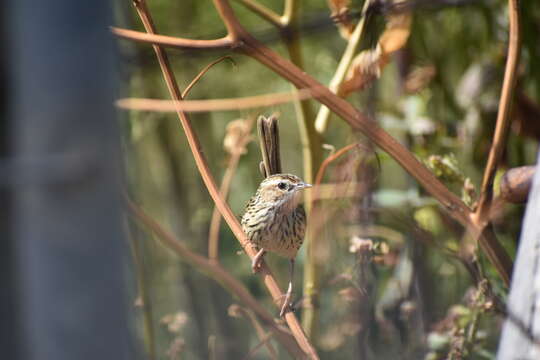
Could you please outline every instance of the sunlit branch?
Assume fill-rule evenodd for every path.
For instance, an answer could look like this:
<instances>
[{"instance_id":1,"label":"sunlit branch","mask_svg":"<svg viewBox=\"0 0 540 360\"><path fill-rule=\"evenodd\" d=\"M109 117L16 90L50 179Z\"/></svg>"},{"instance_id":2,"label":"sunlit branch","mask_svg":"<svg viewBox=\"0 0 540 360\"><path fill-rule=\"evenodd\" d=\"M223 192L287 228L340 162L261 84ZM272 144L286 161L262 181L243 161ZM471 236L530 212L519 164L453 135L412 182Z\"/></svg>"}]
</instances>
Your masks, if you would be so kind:
<instances>
[{"instance_id":1,"label":"sunlit branch","mask_svg":"<svg viewBox=\"0 0 540 360\"><path fill-rule=\"evenodd\" d=\"M189 39L167 36L147 33L131 30L114 27L111 27L111 31L116 35L124 39L140 42L166 46L170 47L192 49L216 49L229 48L233 45L233 41L228 37L212 40L203 40Z\"/></svg>"}]
</instances>

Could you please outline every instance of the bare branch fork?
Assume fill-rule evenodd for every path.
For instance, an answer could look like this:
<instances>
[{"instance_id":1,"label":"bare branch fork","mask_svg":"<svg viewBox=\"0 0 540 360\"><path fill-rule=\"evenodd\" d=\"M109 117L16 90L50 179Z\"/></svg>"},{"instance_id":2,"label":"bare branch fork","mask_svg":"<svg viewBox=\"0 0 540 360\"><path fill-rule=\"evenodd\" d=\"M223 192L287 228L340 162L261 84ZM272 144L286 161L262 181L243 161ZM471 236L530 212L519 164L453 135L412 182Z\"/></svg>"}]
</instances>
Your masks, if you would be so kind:
<instances>
[{"instance_id":1,"label":"bare branch fork","mask_svg":"<svg viewBox=\"0 0 540 360\"><path fill-rule=\"evenodd\" d=\"M214 0L215 5L224 23L228 33L226 37L216 40L193 40L164 36L153 36L154 31L147 30L148 34L121 29L113 28L113 32L123 38L155 44L154 49L162 49L158 45L176 48L228 48L247 55L255 59L295 85L299 89L310 89L314 98L348 122L353 129L360 131L376 145L388 153L436 199L437 199L450 216L462 224L478 242L505 283L508 284L510 280L512 261L489 227L480 225L474 213L424 166L410 151L349 103L332 92L303 71L268 48L251 36L240 24L227 0ZM220 197L205 161L200 152L200 148L185 114L178 110L198 167L211 195L220 211L248 254L253 256L246 247L245 236L224 200ZM265 274L265 282L269 288L278 285ZM178 96L172 100L182 100ZM516 0L509 0L514 4ZM273 294L274 300L277 293Z\"/></svg>"}]
</instances>

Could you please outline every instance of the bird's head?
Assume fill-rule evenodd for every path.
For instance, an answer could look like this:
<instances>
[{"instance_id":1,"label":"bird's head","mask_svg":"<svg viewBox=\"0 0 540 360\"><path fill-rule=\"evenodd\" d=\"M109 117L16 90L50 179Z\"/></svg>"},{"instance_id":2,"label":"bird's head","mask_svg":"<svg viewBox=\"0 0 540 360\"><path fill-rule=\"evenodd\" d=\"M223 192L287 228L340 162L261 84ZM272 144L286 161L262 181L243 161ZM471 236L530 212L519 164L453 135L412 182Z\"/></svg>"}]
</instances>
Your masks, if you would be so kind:
<instances>
[{"instance_id":1,"label":"bird's head","mask_svg":"<svg viewBox=\"0 0 540 360\"><path fill-rule=\"evenodd\" d=\"M304 182L297 176L289 174L276 174L268 177L261 182L257 192L261 200L267 203L280 206L285 204L290 205L291 209L295 208L300 200L300 190L313 186Z\"/></svg>"}]
</instances>

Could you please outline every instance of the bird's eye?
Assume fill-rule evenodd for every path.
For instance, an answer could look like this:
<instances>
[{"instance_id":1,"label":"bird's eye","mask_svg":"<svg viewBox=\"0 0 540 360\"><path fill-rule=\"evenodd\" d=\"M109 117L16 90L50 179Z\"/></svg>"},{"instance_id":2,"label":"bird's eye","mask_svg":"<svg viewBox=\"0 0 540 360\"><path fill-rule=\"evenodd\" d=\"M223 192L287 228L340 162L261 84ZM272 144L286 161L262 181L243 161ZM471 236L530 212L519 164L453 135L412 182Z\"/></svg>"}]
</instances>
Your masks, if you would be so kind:
<instances>
[{"instance_id":1,"label":"bird's eye","mask_svg":"<svg viewBox=\"0 0 540 360\"><path fill-rule=\"evenodd\" d=\"M285 190L287 188L287 184L284 182L279 182L278 184L278 188L282 190Z\"/></svg>"}]
</instances>

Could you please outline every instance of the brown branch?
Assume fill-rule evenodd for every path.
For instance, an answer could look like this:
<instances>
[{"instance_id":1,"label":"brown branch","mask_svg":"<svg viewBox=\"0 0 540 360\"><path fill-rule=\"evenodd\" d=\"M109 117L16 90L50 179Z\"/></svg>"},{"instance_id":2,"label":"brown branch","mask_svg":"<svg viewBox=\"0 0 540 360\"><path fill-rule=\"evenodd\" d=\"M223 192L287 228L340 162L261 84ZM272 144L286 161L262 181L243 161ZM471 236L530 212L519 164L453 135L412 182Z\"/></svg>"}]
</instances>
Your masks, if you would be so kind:
<instances>
[{"instance_id":1,"label":"brown branch","mask_svg":"<svg viewBox=\"0 0 540 360\"><path fill-rule=\"evenodd\" d=\"M208 164L202 150L198 139L193 129L189 118L186 113L178 109L177 113L187 138L189 146L193 154L199 172L214 202L243 248L251 259L256 255L255 249L251 247L237 219L224 199L219 193L218 189L209 169ZM165 80L171 96L176 102L182 100L181 93L179 89L166 54L161 47L155 45L153 46ZM318 359L317 353L306 337L295 315L291 312L285 313L285 319L293 335L301 348L307 355L310 359ZM261 264L260 274L276 305L280 304L283 294L269 268L264 261ZM137 11L142 21L146 31L153 34L156 33L154 26L144 0L139 0L134 3ZM230 36L234 35L235 29L226 24ZM227 10L221 15L228 15Z\"/></svg>"},{"instance_id":2,"label":"brown branch","mask_svg":"<svg viewBox=\"0 0 540 360\"><path fill-rule=\"evenodd\" d=\"M507 135L510 123L510 113L513 95L517 79L517 71L519 63L520 49L520 22L519 15L518 0L508 0L509 30L509 40L508 53L498 113L494 137L483 178L478 206L475 212L473 219L478 225L482 227L486 226L489 219L489 210L493 196L493 184L497 168L506 147Z\"/></svg>"},{"instance_id":3,"label":"brown branch","mask_svg":"<svg viewBox=\"0 0 540 360\"><path fill-rule=\"evenodd\" d=\"M219 49L230 48L234 43L230 37L224 37L219 39L209 40L185 39L183 38L159 35L151 33L147 33L115 27L111 27L112 33L124 39L153 44L159 44L172 47L190 49Z\"/></svg>"},{"instance_id":4,"label":"brown branch","mask_svg":"<svg viewBox=\"0 0 540 360\"><path fill-rule=\"evenodd\" d=\"M516 75L519 62L520 44L519 17L518 0L508 0L509 26L509 46L502 91L499 105L499 109L494 137L484 174L478 206L475 212L470 215L472 235L480 244L493 264L498 270L506 285L510 282L512 267L512 262L498 241L489 220L489 216L493 197L493 184L497 168L506 147L507 135L510 123L510 113L512 97L517 79ZM504 267L507 271L501 272L498 267Z\"/></svg>"},{"instance_id":5,"label":"brown branch","mask_svg":"<svg viewBox=\"0 0 540 360\"><path fill-rule=\"evenodd\" d=\"M156 235L160 242L177 254L182 259L193 265L196 269L200 271L217 282L241 300L243 304L255 312L263 322L274 333L276 337L292 356L301 356L305 354L287 330L277 324L271 314L252 296L247 288L219 264L211 261L204 257L193 252L180 241L161 227L161 226L134 203L127 199L126 202L130 214L151 230Z\"/></svg>"},{"instance_id":6,"label":"brown branch","mask_svg":"<svg viewBox=\"0 0 540 360\"><path fill-rule=\"evenodd\" d=\"M232 110L236 110L272 106L299 100L307 99L312 97L310 89L305 89L297 92L292 92L268 94L237 98L225 99L193 100L173 101L169 100L132 98L120 99L116 101L116 106L123 109L144 111L167 112L175 112L178 110L185 112L206 112Z\"/></svg>"},{"instance_id":7,"label":"brown branch","mask_svg":"<svg viewBox=\"0 0 540 360\"><path fill-rule=\"evenodd\" d=\"M321 182L325 172L328 166L334 161L343 155L347 152L355 148L357 148L361 146L360 144L355 143L346 146L337 151L333 154L327 157L322 163L317 173L315 184L316 186L320 185Z\"/></svg>"}]
</instances>

